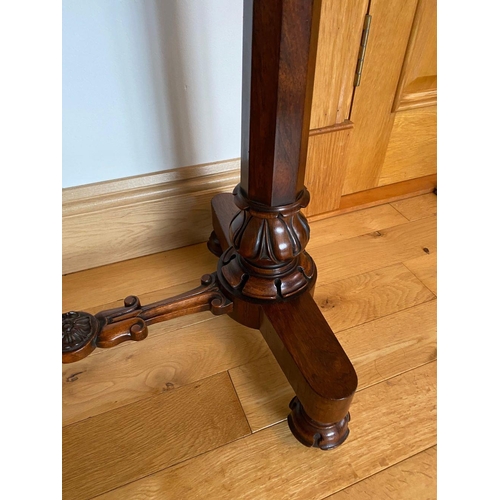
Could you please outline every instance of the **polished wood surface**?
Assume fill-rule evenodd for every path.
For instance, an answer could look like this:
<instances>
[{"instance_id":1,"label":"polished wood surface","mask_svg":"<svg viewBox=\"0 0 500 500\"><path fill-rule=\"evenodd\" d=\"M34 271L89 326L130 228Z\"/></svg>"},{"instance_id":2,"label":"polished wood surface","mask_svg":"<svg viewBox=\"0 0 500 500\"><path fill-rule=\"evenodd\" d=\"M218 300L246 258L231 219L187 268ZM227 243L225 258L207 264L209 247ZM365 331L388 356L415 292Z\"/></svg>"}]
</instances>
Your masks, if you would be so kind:
<instances>
[{"instance_id":1,"label":"polished wood surface","mask_svg":"<svg viewBox=\"0 0 500 500\"><path fill-rule=\"evenodd\" d=\"M342 190L346 168L348 147L352 132L352 127L327 133L311 135L309 141L308 156L305 183L311 193L315 193L308 206L303 210L307 216L337 210L341 202Z\"/></svg>"},{"instance_id":2,"label":"polished wood surface","mask_svg":"<svg viewBox=\"0 0 500 500\"><path fill-rule=\"evenodd\" d=\"M71 310L62 315L62 363L77 362L91 354L96 347L105 348L115 347L126 341L146 339L150 325L182 316L209 310L216 315L228 314L240 324L260 330L296 393L290 404L289 427L293 434L302 444L328 450L341 445L349 435L349 408L357 386L357 378L354 368L312 297L318 269L305 249L310 237L310 227L302 211L311 199L304 181L321 0L285 0L271 4L263 0L245 0L243 26L242 155L240 184L220 203L220 196L212 202L213 231L208 241L208 249L218 257L217 272L202 275L200 286L188 292L143 306L136 294L125 297L123 306L98 312L95 316L87 312ZM230 199L238 211L235 216L229 209Z\"/></svg>"},{"instance_id":3,"label":"polished wood surface","mask_svg":"<svg viewBox=\"0 0 500 500\"><path fill-rule=\"evenodd\" d=\"M436 305L433 294L426 290L431 297L428 301L400 310L393 308L396 312L382 317L383 312L370 322L337 332L338 339L344 346L357 371L359 380L358 392L366 388L397 375L406 367L417 366L436 359ZM271 355L233 369L230 373L253 432L267 427L288 417L288 403L293 396L294 392L279 366ZM354 420L357 415L352 412Z\"/></svg>"},{"instance_id":4,"label":"polished wood surface","mask_svg":"<svg viewBox=\"0 0 500 500\"><path fill-rule=\"evenodd\" d=\"M245 0L243 22L242 131L241 158L241 190L253 202L271 206L287 205L293 203L303 188L307 150L318 33L321 8L321 0L279 0L272 2L256 0Z\"/></svg>"},{"instance_id":5,"label":"polished wood surface","mask_svg":"<svg viewBox=\"0 0 500 500\"><path fill-rule=\"evenodd\" d=\"M304 184L312 194L311 204L303 210L306 216L320 216L365 206L366 193L379 186L392 188L377 191L377 203L386 203L398 197L413 196L423 193L420 186L431 175L436 173L436 118L437 78L436 55L436 0L323 0L318 28L309 32L318 37L311 115L308 123L307 105L300 111L292 112L291 103L304 93L305 73L310 72L315 57L305 50L310 43L305 32L294 24L306 11L295 17L285 1L277 1L272 13L266 5L261 15L274 30L272 40L266 35L256 41L256 48L279 65L257 59L245 66L244 95L251 96L250 75L252 66L263 69L262 83L273 92L262 96L254 89L254 101L262 98L264 113L252 111L261 121L252 141L262 141L263 149L254 162L261 169L268 169L271 161L278 160L271 168L277 178L283 178L277 166L289 163L283 143L295 145L302 158L293 168L303 177L303 159L307 158ZM63 274L170 249L206 241L211 231L209 201L217 193L230 192L240 177L240 159L234 159L207 165L197 165L163 172L63 190ZM369 12L372 18L360 87L354 87L353 82L365 15ZM278 50L280 25L277 21L279 12L285 12L283 33L291 32L286 50ZM299 62L296 52L308 63L306 72L287 74L287 65ZM302 133L293 137L287 125L293 122L305 125ZM287 119L278 119L284 130L272 128L273 117L279 117L278 102ZM250 99L243 113L244 123L251 113ZM247 163L248 147L242 149L243 164ZM249 146L250 130L248 124L243 126ZM310 86L306 86L307 102L310 98ZM308 128L309 146L304 147ZM266 191L254 189L255 196Z\"/></svg>"},{"instance_id":6,"label":"polished wood surface","mask_svg":"<svg viewBox=\"0 0 500 500\"><path fill-rule=\"evenodd\" d=\"M308 222L301 210L308 206L311 197L304 183L321 0L303 0L268 2L261 0L245 0L244 7L242 142L241 182L230 195L220 196L212 202L214 232L209 241L209 250L220 256L217 271L217 280L222 291L232 303L230 316L242 325L259 329L296 393L290 404L289 427L293 434L302 444L328 450L341 445L349 435L349 408L357 386L357 378L354 368L312 297L318 271L306 248L311 234ZM234 215L225 208L233 202L239 211Z\"/></svg>"},{"instance_id":7,"label":"polished wood surface","mask_svg":"<svg viewBox=\"0 0 500 500\"><path fill-rule=\"evenodd\" d=\"M306 445L329 449L342 444L348 435L349 410L358 382L357 375L347 355L309 292L304 293L288 302L273 301L262 306L261 332L297 396L289 403L292 411L289 417L290 428L296 437Z\"/></svg>"},{"instance_id":8,"label":"polished wood surface","mask_svg":"<svg viewBox=\"0 0 500 500\"><path fill-rule=\"evenodd\" d=\"M337 213L341 214L351 211L378 205L382 203L390 202L415 197L422 194L434 192L437 187L437 175L433 174L428 176L379 187L343 196Z\"/></svg>"},{"instance_id":9,"label":"polished wood surface","mask_svg":"<svg viewBox=\"0 0 500 500\"><path fill-rule=\"evenodd\" d=\"M238 323L259 330L294 392L287 421L290 432L303 446L331 450L343 444L349 436L358 379L354 366L313 297L315 287L326 283L319 279L313 257L305 250L310 238L310 227L301 209L306 208L311 197L304 183L317 40L321 0L285 0L271 4L263 0L244 0L244 21L242 143L241 182L221 201L222 195L212 202L213 231L207 246L218 257L217 272L202 277L202 287L177 297L142 306L136 296L125 298L124 306L95 314L69 312L63 316L63 362L65 346L80 359L92 353L89 346L112 347L127 339L142 340L149 325L190 313L210 310L216 314L227 314ZM337 252L330 252L324 259L346 279L359 258L353 250L353 239L363 238L363 252L370 252L370 258L360 259L363 264L379 260L389 266L397 251L409 260L414 257L413 252L403 250L411 233L430 239L422 249L426 255L436 251L429 235L432 230L427 218L410 221L402 215L409 222L337 242ZM74 491L87 491L89 483L105 492L125 487L129 479L138 485L158 475L176 463L159 464L154 458L164 454L151 452L150 459L130 469L130 457L117 474L106 474L101 466L96 482L91 480L88 467L66 468L66 485L75 479ZM141 410L129 420L128 405L112 410L127 414L122 430L118 425L115 433L103 431L96 441L106 447L125 433L132 441L122 446L135 457L148 440L134 438L138 423L147 416L158 415L158 423L153 425L153 434L163 434L162 410L154 412L159 396L130 403ZM364 413L363 437L356 439L352 448L390 422L378 411L374 411L373 401L387 398L388 380L376 385L381 394L360 399L356 407ZM68 425L68 432L73 429L80 441L72 450L82 449L82 454L92 465L106 455L84 438L87 420ZM209 434L212 428L221 428L221 420L188 425L190 436ZM433 369L428 367L436 353L426 360L425 369L417 368L423 380L431 376ZM90 322L91 339L80 339L83 320ZM349 253L348 264L338 268L338 254ZM212 406L199 397L197 415ZM221 405L226 420L234 421L227 402ZM227 379L234 393L229 399L238 402L237 389L227 373ZM93 425L100 420L109 422L106 412L94 417ZM183 427L178 425L172 429L182 437ZM428 405L419 389L420 406ZM239 211L233 216L229 199ZM67 380L78 379L79 371ZM240 413L244 414L243 406L236 404Z\"/></svg>"},{"instance_id":10,"label":"polished wood surface","mask_svg":"<svg viewBox=\"0 0 500 500\"><path fill-rule=\"evenodd\" d=\"M111 348L127 341L137 341L144 340L148 334L148 326L182 316L205 311L210 311L216 315L226 314L232 310L232 303L221 292L217 282L216 273L202 275L201 285L191 290L169 298L160 300L143 306L137 296L129 296L124 299L124 304L119 307L100 311L94 315L87 312L75 311L63 313L62 320L62 363L70 363L78 361L86 357L96 348Z\"/></svg>"},{"instance_id":11,"label":"polished wood surface","mask_svg":"<svg viewBox=\"0 0 500 500\"><path fill-rule=\"evenodd\" d=\"M250 322L244 314L239 314L238 303L247 309L245 302L288 299L311 288L315 282L316 271L313 261L305 251L309 238L309 226L301 210L308 205L310 197L304 183L309 127L321 4L321 0L304 0L268 2L260 0L245 0L244 5L243 28L243 53L241 181L234 191L234 203L239 209L238 215L229 220L224 213L218 221L218 211L213 212L215 236L219 242L228 237L228 248L220 258L217 274L219 282L228 296L235 304L232 317L249 326L257 327L257 307ZM229 226L229 235L222 228Z\"/></svg>"},{"instance_id":12,"label":"polished wood surface","mask_svg":"<svg viewBox=\"0 0 500 500\"><path fill-rule=\"evenodd\" d=\"M91 439L96 427L101 435L109 434L106 452L93 468L84 467L86 479L76 473L82 457L69 449L77 443L76 432L64 431L65 466L78 484L95 482L97 486L85 494L65 486L65 498L160 498L242 498L277 499L288 498L321 499L354 488L369 491L372 499L384 496L388 476L404 479L391 482L394 498L405 498L407 476L423 470L431 477L422 482L421 498L434 498L435 466L422 469L412 459L436 444L435 412L436 302L427 286L427 276L435 272L436 241L435 194L405 200L407 207L384 205L311 223L311 239L308 247L321 270L314 297L352 362L359 376L359 387L351 408L351 432L346 444L329 453L302 447L292 436L285 421L293 392L260 333L237 324L226 316L216 317L207 312L152 325L147 341L94 352L76 365L63 365L62 389L65 429L78 422L80 431ZM75 308L97 311L119 305L135 281L148 302L194 287L203 267L214 266L217 260L202 244L102 267L63 277L64 295ZM152 443L162 428L170 449L154 447L154 457L135 440L142 478L128 468L122 475L123 438L114 428L129 424L140 407L146 413L154 408L155 397L174 397L163 406L169 417L151 427L146 422L136 422L139 439ZM228 372L253 434L249 435L236 412L233 430L239 428L243 434L224 437L227 427L216 427L224 421L224 405L214 404L203 414L193 393L202 381L208 394L223 396L230 388L223 379L213 376ZM202 421L207 423L212 437L199 448L192 438ZM88 291L96 280L101 280L95 295ZM379 246L380 252L372 252L377 246L364 250L368 241ZM193 264L183 265L183 253ZM418 278L425 260L426 274ZM181 429L174 422L187 422Z\"/></svg>"}]
</instances>

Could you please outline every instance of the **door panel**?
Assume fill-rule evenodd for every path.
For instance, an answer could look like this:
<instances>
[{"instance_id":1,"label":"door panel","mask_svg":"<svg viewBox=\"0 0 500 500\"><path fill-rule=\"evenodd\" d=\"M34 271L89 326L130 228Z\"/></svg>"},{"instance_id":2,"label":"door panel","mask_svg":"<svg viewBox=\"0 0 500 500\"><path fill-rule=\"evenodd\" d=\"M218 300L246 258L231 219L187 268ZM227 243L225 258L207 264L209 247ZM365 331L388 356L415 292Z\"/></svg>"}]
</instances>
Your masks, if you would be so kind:
<instances>
[{"instance_id":1,"label":"door panel","mask_svg":"<svg viewBox=\"0 0 500 500\"><path fill-rule=\"evenodd\" d=\"M310 128L314 129L321 128L343 123L349 116L353 92L353 82L364 19L367 10L368 0L323 0L322 5L313 95Z\"/></svg>"},{"instance_id":2,"label":"door panel","mask_svg":"<svg viewBox=\"0 0 500 500\"><path fill-rule=\"evenodd\" d=\"M342 195L377 187L395 116L391 112L416 8L417 0L372 0L370 8L371 23L360 86L356 88L350 119L354 124L348 155L347 168Z\"/></svg>"},{"instance_id":3,"label":"door panel","mask_svg":"<svg viewBox=\"0 0 500 500\"><path fill-rule=\"evenodd\" d=\"M403 66L393 108L393 111L409 109L424 106L435 105L437 100L437 0L419 0Z\"/></svg>"},{"instance_id":4,"label":"door panel","mask_svg":"<svg viewBox=\"0 0 500 500\"><path fill-rule=\"evenodd\" d=\"M380 186L395 183L436 173L437 156L436 151L436 106L418 108L397 112L378 185Z\"/></svg>"},{"instance_id":5,"label":"door panel","mask_svg":"<svg viewBox=\"0 0 500 500\"><path fill-rule=\"evenodd\" d=\"M332 211L339 207L343 180L345 173L346 155L353 126L348 122L343 128L339 126L335 132L314 134L309 137L308 158L308 166L313 164L314 168L306 168L305 184L312 194L310 203L304 210L306 216L318 214ZM335 161L331 162L333 157Z\"/></svg>"},{"instance_id":6,"label":"door panel","mask_svg":"<svg viewBox=\"0 0 500 500\"><path fill-rule=\"evenodd\" d=\"M401 190L401 196L408 196L410 189L433 189L431 185L436 183L436 106L437 98L436 29L437 6L434 0L323 0L310 131L310 141L306 172L306 184L311 192L311 203L306 212L309 216L345 209L346 202L352 210L352 203L382 202L388 193L393 200ZM371 21L360 84L354 88L354 77L366 13L368 7Z\"/></svg>"}]
</instances>

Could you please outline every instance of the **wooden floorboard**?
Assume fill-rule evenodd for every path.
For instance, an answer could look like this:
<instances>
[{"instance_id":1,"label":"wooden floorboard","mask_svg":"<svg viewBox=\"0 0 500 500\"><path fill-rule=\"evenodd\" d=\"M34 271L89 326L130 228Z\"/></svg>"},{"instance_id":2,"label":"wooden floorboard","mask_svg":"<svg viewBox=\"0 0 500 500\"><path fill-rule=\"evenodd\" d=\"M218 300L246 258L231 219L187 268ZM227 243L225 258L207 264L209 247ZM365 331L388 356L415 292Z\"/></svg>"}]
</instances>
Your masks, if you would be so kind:
<instances>
[{"instance_id":1,"label":"wooden floorboard","mask_svg":"<svg viewBox=\"0 0 500 500\"><path fill-rule=\"evenodd\" d=\"M178 390L156 396L63 428L63 496L68 499L85 499L115 488L232 441L250 433L247 421L226 372ZM224 408L224 412L219 411L220 406Z\"/></svg>"},{"instance_id":2,"label":"wooden floorboard","mask_svg":"<svg viewBox=\"0 0 500 500\"><path fill-rule=\"evenodd\" d=\"M320 220L311 224L311 241L308 247L308 250L316 245L327 245L332 243L368 233L406 223L408 219L388 204L378 206L357 211L351 213L336 217Z\"/></svg>"},{"instance_id":3,"label":"wooden floorboard","mask_svg":"<svg viewBox=\"0 0 500 500\"><path fill-rule=\"evenodd\" d=\"M383 471L353 485L333 495L325 497L329 500L373 500L377 498L388 500L433 500L437 498L437 484L435 472L437 465L437 448L434 446L395 465ZM376 491L378 496L373 496Z\"/></svg>"},{"instance_id":4,"label":"wooden floorboard","mask_svg":"<svg viewBox=\"0 0 500 500\"><path fill-rule=\"evenodd\" d=\"M236 323L227 316L217 318L213 317L205 321L172 331L167 331L163 336L159 333L133 346L123 344L121 348L111 349L100 355L88 357L78 363L65 365L63 369L63 424L69 424L93 416L160 393L180 387L260 358L269 351L259 331L247 328ZM150 326L151 331L162 330L168 322Z\"/></svg>"},{"instance_id":5,"label":"wooden floorboard","mask_svg":"<svg viewBox=\"0 0 500 500\"><path fill-rule=\"evenodd\" d=\"M404 265L437 296L437 255L434 251L434 253L415 258L404 262Z\"/></svg>"},{"instance_id":6,"label":"wooden floorboard","mask_svg":"<svg viewBox=\"0 0 500 500\"><path fill-rule=\"evenodd\" d=\"M206 250L206 244L200 244L160 253L63 276L63 310L82 310L121 300L131 294L140 295L171 286L182 284L190 280L199 280L203 274L216 269L217 261L216 257ZM384 205L337 217L311 224L312 237L308 249L317 242L323 245L393 226L408 221L390 205Z\"/></svg>"},{"instance_id":7,"label":"wooden floorboard","mask_svg":"<svg viewBox=\"0 0 500 500\"><path fill-rule=\"evenodd\" d=\"M334 332L338 332L408 308L433 299L434 295L402 264L398 263L393 265L337 281L325 283L316 288L314 296L315 300Z\"/></svg>"},{"instance_id":8,"label":"wooden floorboard","mask_svg":"<svg viewBox=\"0 0 500 500\"><path fill-rule=\"evenodd\" d=\"M151 255L75 273L63 276L63 310L78 310L124 299L128 295L140 295L200 278L203 274L216 270L217 258L206 250L206 243L191 246Z\"/></svg>"},{"instance_id":9,"label":"wooden floorboard","mask_svg":"<svg viewBox=\"0 0 500 500\"><path fill-rule=\"evenodd\" d=\"M416 220L427 217L432 216L437 214L437 195L430 193L425 195L410 198L403 200L392 202L391 205L393 207L410 221Z\"/></svg>"},{"instance_id":10,"label":"wooden floorboard","mask_svg":"<svg viewBox=\"0 0 500 500\"><path fill-rule=\"evenodd\" d=\"M126 343L110 350L97 350L80 362L62 366L64 498L171 499L309 499L435 498L436 391L436 304L437 288L436 195L428 194L311 223L311 241L307 248L315 260L319 275L314 298L358 371L359 385L351 410L351 433L345 444L330 453L304 447L291 436L285 420L293 392L259 332L237 324L228 317L215 317L207 312L151 326L144 342ZM215 270L217 259L202 244L63 276L63 311L73 309L93 312L120 305L126 295L137 294L145 304L197 287L201 274Z\"/></svg>"},{"instance_id":11,"label":"wooden floorboard","mask_svg":"<svg viewBox=\"0 0 500 500\"><path fill-rule=\"evenodd\" d=\"M429 217L421 220L414 221L329 244L324 244L321 237L316 238L308 247L308 251L316 262L318 267L318 277L317 286L336 280L360 274L432 253L436 252L436 217Z\"/></svg>"},{"instance_id":12,"label":"wooden floorboard","mask_svg":"<svg viewBox=\"0 0 500 500\"><path fill-rule=\"evenodd\" d=\"M436 444L436 363L433 362L358 392L351 407L352 421L350 436L344 445L330 452L304 447L292 437L285 422L272 426L245 438L149 476L99 497L106 500L115 499L139 500L165 498L230 500L239 499L299 499L318 500L385 469Z\"/></svg>"}]
</instances>

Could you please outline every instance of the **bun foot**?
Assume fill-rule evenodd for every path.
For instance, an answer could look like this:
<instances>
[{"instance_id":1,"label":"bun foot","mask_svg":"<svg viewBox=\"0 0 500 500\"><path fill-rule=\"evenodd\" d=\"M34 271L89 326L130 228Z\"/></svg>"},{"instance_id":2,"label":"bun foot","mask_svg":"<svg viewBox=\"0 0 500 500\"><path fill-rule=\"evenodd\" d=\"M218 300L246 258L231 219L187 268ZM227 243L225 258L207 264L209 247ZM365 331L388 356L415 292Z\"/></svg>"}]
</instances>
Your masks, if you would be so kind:
<instances>
[{"instance_id":1,"label":"bun foot","mask_svg":"<svg viewBox=\"0 0 500 500\"><path fill-rule=\"evenodd\" d=\"M288 417L288 424L291 431L298 441L304 445L310 447L316 447L325 450L330 450L342 444L347 438L349 434L348 422L350 421L350 417L349 412L340 422L334 423L324 423L316 422L308 416L298 398L294 397L291 401L289 407L292 410Z\"/></svg>"}]
</instances>

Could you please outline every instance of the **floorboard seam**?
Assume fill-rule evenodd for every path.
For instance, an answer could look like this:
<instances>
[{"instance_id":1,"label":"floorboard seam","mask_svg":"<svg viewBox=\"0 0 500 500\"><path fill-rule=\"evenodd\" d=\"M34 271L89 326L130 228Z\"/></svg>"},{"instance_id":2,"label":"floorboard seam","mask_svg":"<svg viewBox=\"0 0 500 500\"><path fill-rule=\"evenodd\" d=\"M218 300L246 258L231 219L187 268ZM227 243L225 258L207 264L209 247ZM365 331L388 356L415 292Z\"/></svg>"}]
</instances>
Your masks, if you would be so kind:
<instances>
[{"instance_id":1,"label":"floorboard seam","mask_svg":"<svg viewBox=\"0 0 500 500\"><path fill-rule=\"evenodd\" d=\"M402 459L396 462L362 478L338 490L333 493L321 498L320 500L327 500L334 497L337 494L349 488L381 473L396 466L401 463L414 457L419 454L431 449L437 445L436 443L413 453Z\"/></svg>"},{"instance_id":2,"label":"floorboard seam","mask_svg":"<svg viewBox=\"0 0 500 500\"><path fill-rule=\"evenodd\" d=\"M404 262L401 262L402 265L418 280L429 292L433 294L436 299L437 299L437 294L430 290L428 286L423 283L420 278L418 278L414 272L406 266Z\"/></svg>"}]
</instances>

